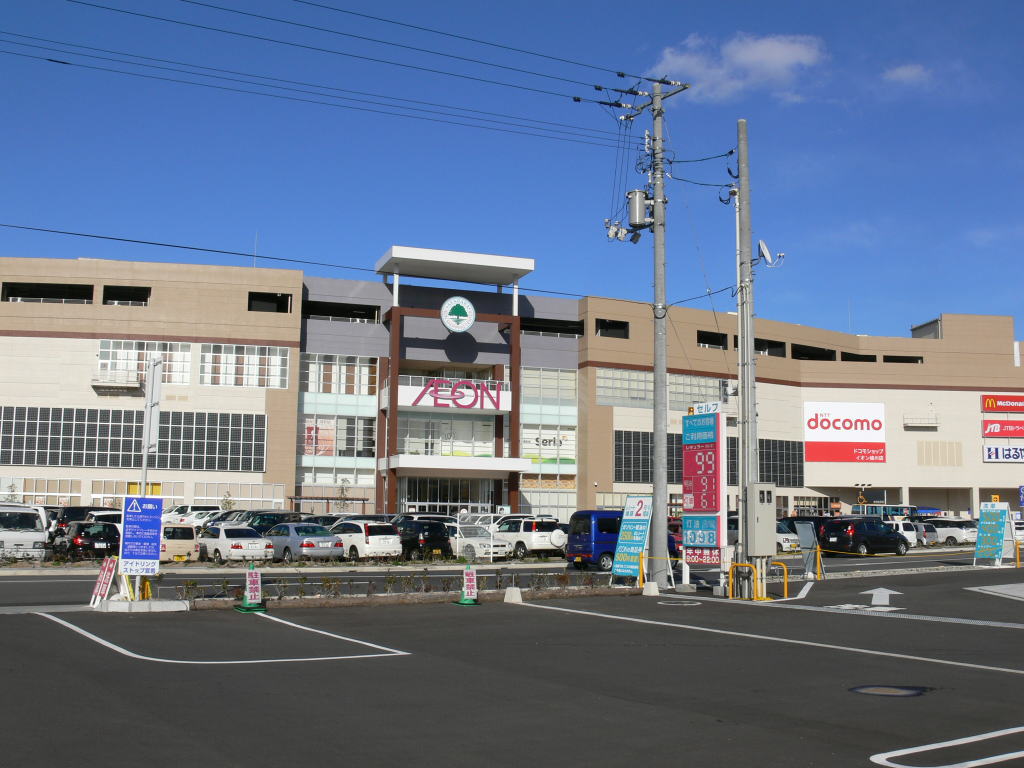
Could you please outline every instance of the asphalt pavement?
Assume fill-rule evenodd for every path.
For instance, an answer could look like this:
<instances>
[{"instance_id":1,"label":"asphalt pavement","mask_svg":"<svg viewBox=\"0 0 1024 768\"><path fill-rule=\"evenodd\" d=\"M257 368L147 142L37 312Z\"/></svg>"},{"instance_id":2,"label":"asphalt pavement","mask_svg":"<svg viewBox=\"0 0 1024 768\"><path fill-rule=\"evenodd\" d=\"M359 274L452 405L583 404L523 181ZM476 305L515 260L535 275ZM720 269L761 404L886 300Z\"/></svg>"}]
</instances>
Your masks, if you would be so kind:
<instances>
[{"instance_id":1,"label":"asphalt pavement","mask_svg":"<svg viewBox=\"0 0 1024 768\"><path fill-rule=\"evenodd\" d=\"M1018 764L1006 756L1024 748L1024 664L1019 649L1024 636L1024 574L1010 568L903 574L813 583L800 599L752 603L692 595L590 597L462 607L449 603L328 609L272 604L270 617L215 611L164 614L34 613L0 616L5 688L12 693L0 703L5 756L10 764L144 765L159 768L193 760L231 766L258 766L284 763L395 765L625 765L950 766L974 760Z\"/></svg>"}]
</instances>

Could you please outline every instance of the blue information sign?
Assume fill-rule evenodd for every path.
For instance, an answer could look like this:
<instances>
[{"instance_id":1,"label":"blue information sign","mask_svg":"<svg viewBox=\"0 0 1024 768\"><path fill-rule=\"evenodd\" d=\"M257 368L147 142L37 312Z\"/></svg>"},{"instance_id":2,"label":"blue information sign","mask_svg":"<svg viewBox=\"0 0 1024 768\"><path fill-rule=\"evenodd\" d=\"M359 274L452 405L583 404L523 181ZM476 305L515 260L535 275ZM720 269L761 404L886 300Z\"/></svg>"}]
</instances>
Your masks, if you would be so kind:
<instances>
[{"instance_id":1,"label":"blue information sign","mask_svg":"<svg viewBox=\"0 0 1024 768\"><path fill-rule=\"evenodd\" d=\"M978 532L974 559L989 559L1000 561L1004 554L1004 543L1007 537L1008 505L1004 503L994 503L982 502L978 523Z\"/></svg>"},{"instance_id":2,"label":"blue information sign","mask_svg":"<svg viewBox=\"0 0 1024 768\"><path fill-rule=\"evenodd\" d=\"M720 546L718 539L718 515L695 515L687 514L682 517L683 527L683 547L709 547L716 548Z\"/></svg>"},{"instance_id":3,"label":"blue information sign","mask_svg":"<svg viewBox=\"0 0 1024 768\"><path fill-rule=\"evenodd\" d=\"M626 500L613 562L612 575L639 577L641 556L646 547L651 516L652 496L629 496Z\"/></svg>"},{"instance_id":4,"label":"blue information sign","mask_svg":"<svg viewBox=\"0 0 1024 768\"><path fill-rule=\"evenodd\" d=\"M121 554L119 562L119 570L122 575L156 575L159 571L162 525L163 500L159 498L135 497L126 497L123 518L123 527L121 539Z\"/></svg>"}]
</instances>

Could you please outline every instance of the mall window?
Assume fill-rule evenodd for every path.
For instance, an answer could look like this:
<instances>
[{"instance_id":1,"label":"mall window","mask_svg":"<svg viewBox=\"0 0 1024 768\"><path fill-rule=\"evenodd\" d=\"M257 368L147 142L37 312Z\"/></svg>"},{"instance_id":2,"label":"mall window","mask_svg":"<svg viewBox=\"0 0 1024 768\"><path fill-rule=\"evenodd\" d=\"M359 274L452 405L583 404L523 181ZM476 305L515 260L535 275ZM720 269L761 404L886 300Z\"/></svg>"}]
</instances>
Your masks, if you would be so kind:
<instances>
[{"instance_id":1,"label":"mall window","mask_svg":"<svg viewBox=\"0 0 1024 768\"><path fill-rule=\"evenodd\" d=\"M786 357L786 343L770 339L754 338L754 353L759 355L779 357ZM733 342L734 348L739 349L739 344L738 335L733 335Z\"/></svg>"},{"instance_id":2,"label":"mall window","mask_svg":"<svg viewBox=\"0 0 1024 768\"><path fill-rule=\"evenodd\" d=\"M583 335L584 326L582 321L575 321L522 317L521 322L521 333L525 335L533 335L569 338L577 338Z\"/></svg>"},{"instance_id":3,"label":"mall window","mask_svg":"<svg viewBox=\"0 0 1024 768\"><path fill-rule=\"evenodd\" d=\"M307 319L356 323L379 323L380 308L377 304L369 305L316 301L303 301L303 317Z\"/></svg>"},{"instance_id":4,"label":"mall window","mask_svg":"<svg viewBox=\"0 0 1024 768\"><path fill-rule=\"evenodd\" d=\"M697 347L723 350L727 349L727 337L725 333L705 331L697 330L696 335Z\"/></svg>"},{"instance_id":5,"label":"mall window","mask_svg":"<svg viewBox=\"0 0 1024 768\"><path fill-rule=\"evenodd\" d=\"M861 354L843 351L840 358L844 362L870 362L872 363L877 362L877 356L873 354Z\"/></svg>"},{"instance_id":6,"label":"mall window","mask_svg":"<svg viewBox=\"0 0 1024 768\"><path fill-rule=\"evenodd\" d=\"M836 360L836 351L828 349L794 343L791 346L791 353L792 359L801 360L832 361Z\"/></svg>"},{"instance_id":7,"label":"mall window","mask_svg":"<svg viewBox=\"0 0 1024 768\"><path fill-rule=\"evenodd\" d=\"M597 318L595 322L595 334L598 336L625 339L629 339L629 322L623 321Z\"/></svg>"},{"instance_id":8,"label":"mall window","mask_svg":"<svg viewBox=\"0 0 1024 768\"><path fill-rule=\"evenodd\" d=\"M4 282L0 291L0 300L7 302L46 303L63 303L92 304L94 286L81 284L27 283Z\"/></svg>"},{"instance_id":9,"label":"mall window","mask_svg":"<svg viewBox=\"0 0 1024 768\"><path fill-rule=\"evenodd\" d=\"M649 432L614 430L614 482L641 483L652 484L653 434ZM681 434L671 434L667 435L667 482L671 484L682 484L682 443Z\"/></svg>"},{"instance_id":10,"label":"mall window","mask_svg":"<svg viewBox=\"0 0 1024 768\"><path fill-rule=\"evenodd\" d=\"M285 347L215 344L203 344L201 348L200 385L271 388L287 389L288 385L289 348Z\"/></svg>"},{"instance_id":11,"label":"mall window","mask_svg":"<svg viewBox=\"0 0 1024 768\"><path fill-rule=\"evenodd\" d=\"M283 293L249 292L248 297L248 310L253 311L279 313L291 313L292 294Z\"/></svg>"},{"instance_id":12,"label":"mall window","mask_svg":"<svg viewBox=\"0 0 1024 768\"><path fill-rule=\"evenodd\" d=\"M375 453L376 438L375 429L376 420L372 417L342 416L315 414L306 414L301 417L298 454L307 456L373 457Z\"/></svg>"},{"instance_id":13,"label":"mall window","mask_svg":"<svg viewBox=\"0 0 1024 768\"><path fill-rule=\"evenodd\" d=\"M517 511L521 514L538 515L548 515L556 518L561 522L567 522L571 516L577 509L577 493L573 490L522 489L520 493L520 505Z\"/></svg>"},{"instance_id":14,"label":"mall window","mask_svg":"<svg viewBox=\"0 0 1024 768\"><path fill-rule=\"evenodd\" d=\"M779 487L790 487L801 488L804 484L804 465L803 442L797 441L758 439L759 467L759 482L772 483ZM734 437L727 437L727 459L728 485L738 487L738 439Z\"/></svg>"},{"instance_id":15,"label":"mall window","mask_svg":"<svg viewBox=\"0 0 1024 768\"><path fill-rule=\"evenodd\" d=\"M0 464L9 465L141 468L142 410L19 407L0 408ZM157 455L151 457L151 466L162 469L177 469L261 472L264 467L266 435L266 417L261 414L216 413L164 411L160 415Z\"/></svg>"},{"instance_id":16,"label":"mall window","mask_svg":"<svg viewBox=\"0 0 1024 768\"><path fill-rule=\"evenodd\" d=\"M610 368L598 368L596 377L598 405L618 405L649 408L653 407L653 373L649 371L639 371ZM668 379L670 410L684 411L695 403L718 401L722 399L722 379L684 374L669 374Z\"/></svg>"},{"instance_id":17,"label":"mall window","mask_svg":"<svg viewBox=\"0 0 1024 768\"><path fill-rule=\"evenodd\" d=\"M919 356L886 355L885 355L883 355L883 363L923 364L923 357Z\"/></svg>"},{"instance_id":18,"label":"mall window","mask_svg":"<svg viewBox=\"0 0 1024 768\"><path fill-rule=\"evenodd\" d=\"M521 403L526 404L556 404L567 405L575 407L577 403L577 370L571 369L521 368Z\"/></svg>"},{"instance_id":19,"label":"mall window","mask_svg":"<svg viewBox=\"0 0 1024 768\"><path fill-rule=\"evenodd\" d=\"M328 354L305 353L300 356L300 391L305 392L362 395L373 395L377 393L377 358Z\"/></svg>"},{"instance_id":20,"label":"mall window","mask_svg":"<svg viewBox=\"0 0 1024 768\"><path fill-rule=\"evenodd\" d=\"M435 456L461 456L494 457L494 417L475 417L467 415L457 415L442 417L427 413L399 412L398 417L398 452L404 454Z\"/></svg>"},{"instance_id":21,"label":"mall window","mask_svg":"<svg viewBox=\"0 0 1024 768\"><path fill-rule=\"evenodd\" d=\"M191 361L191 343L101 339L98 357L98 370L101 374L110 373L120 373L137 374L140 380L144 380L148 364L151 359L158 357L163 359L162 383L186 385L190 383Z\"/></svg>"}]
</instances>

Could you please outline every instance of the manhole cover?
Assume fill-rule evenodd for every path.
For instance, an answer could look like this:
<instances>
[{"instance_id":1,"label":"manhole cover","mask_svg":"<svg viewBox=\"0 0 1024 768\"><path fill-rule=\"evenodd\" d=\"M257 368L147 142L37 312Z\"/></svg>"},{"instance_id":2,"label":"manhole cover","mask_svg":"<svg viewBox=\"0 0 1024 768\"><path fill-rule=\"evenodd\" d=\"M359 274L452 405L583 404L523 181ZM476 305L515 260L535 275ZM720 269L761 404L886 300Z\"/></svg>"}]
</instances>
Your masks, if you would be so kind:
<instances>
[{"instance_id":1,"label":"manhole cover","mask_svg":"<svg viewBox=\"0 0 1024 768\"><path fill-rule=\"evenodd\" d=\"M870 695L892 697L912 697L919 696L934 689L928 687L912 686L868 685L851 688L850 692Z\"/></svg>"}]
</instances>

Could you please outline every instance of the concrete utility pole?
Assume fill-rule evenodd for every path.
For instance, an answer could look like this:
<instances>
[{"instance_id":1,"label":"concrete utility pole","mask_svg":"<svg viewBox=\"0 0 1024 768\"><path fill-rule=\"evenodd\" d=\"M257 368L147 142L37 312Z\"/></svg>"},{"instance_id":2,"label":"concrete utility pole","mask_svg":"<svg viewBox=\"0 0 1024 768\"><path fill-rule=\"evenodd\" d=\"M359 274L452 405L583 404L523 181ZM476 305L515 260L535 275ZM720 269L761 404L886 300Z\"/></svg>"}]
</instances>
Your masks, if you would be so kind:
<instances>
[{"instance_id":1,"label":"concrete utility pole","mask_svg":"<svg viewBox=\"0 0 1024 768\"><path fill-rule=\"evenodd\" d=\"M666 325L667 318L665 256L666 198L664 192L664 115L663 100L682 92L690 86L679 82L661 79L652 81L652 92L629 91L634 95L651 97L647 104L637 107L611 102L605 105L633 109L637 114L650 108L653 124L647 151L651 158L649 175L652 197L642 190L628 192L629 230L606 219L609 237L624 240L628 234L632 243L639 242L641 229L651 228L654 240L653 266L654 298L652 305L654 339L653 360L652 511L648 548L649 580L658 584L659 588L668 588L671 565L668 560L667 531L668 496L667 491L667 453L668 415ZM674 86L672 91L663 94L662 86ZM635 119L634 114L624 119Z\"/></svg>"},{"instance_id":2,"label":"concrete utility pole","mask_svg":"<svg viewBox=\"0 0 1024 768\"><path fill-rule=\"evenodd\" d=\"M753 274L748 145L746 119L738 121L737 149L739 184L736 198L737 212L737 289L738 343L738 486L739 538L737 544L736 562L748 562L748 526L753 517L752 505L755 497L755 485L759 478L758 443L756 413L756 374L754 350L753 313ZM763 577L763 569L758 567L759 577Z\"/></svg>"}]
</instances>

